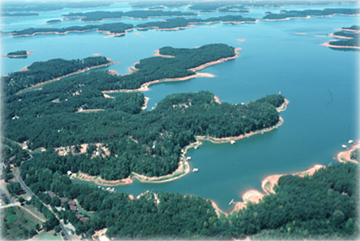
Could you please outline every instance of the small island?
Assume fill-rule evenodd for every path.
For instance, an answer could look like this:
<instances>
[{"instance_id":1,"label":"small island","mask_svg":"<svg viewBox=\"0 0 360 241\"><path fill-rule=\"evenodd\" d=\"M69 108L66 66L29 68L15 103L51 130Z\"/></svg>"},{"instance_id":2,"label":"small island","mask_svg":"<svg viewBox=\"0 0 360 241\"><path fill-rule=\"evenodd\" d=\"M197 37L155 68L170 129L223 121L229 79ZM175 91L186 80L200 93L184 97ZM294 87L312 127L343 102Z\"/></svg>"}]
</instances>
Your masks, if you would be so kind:
<instances>
[{"instance_id":1,"label":"small island","mask_svg":"<svg viewBox=\"0 0 360 241\"><path fill-rule=\"evenodd\" d=\"M332 16L336 14L347 15L359 15L360 13L360 9L358 8L326 8L328 9L318 10L301 10L303 11L295 10L289 10L291 11L281 10L279 14L275 13L267 12L265 16L262 19L269 21L273 21L286 20L297 18L309 18L313 16L317 17Z\"/></svg>"},{"instance_id":2,"label":"small island","mask_svg":"<svg viewBox=\"0 0 360 241\"><path fill-rule=\"evenodd\" d=\"M32 52L33 51L20 50L18 51L10 52L7 54L2 56L2 57L17 58L27 58L28 54L29 56L31 51Z\"/></svg>"},{"instance_id":3,"label":"small island","mask_svg":"<svg viewBox=\"0 0 360 241\"><path fill-rule=\"evenodd\" d=\"M55 20L50 20L46 22L46 24L50 24L59 23L62 21L58 19L53 19Z\"/></svg>"}]
</instances>

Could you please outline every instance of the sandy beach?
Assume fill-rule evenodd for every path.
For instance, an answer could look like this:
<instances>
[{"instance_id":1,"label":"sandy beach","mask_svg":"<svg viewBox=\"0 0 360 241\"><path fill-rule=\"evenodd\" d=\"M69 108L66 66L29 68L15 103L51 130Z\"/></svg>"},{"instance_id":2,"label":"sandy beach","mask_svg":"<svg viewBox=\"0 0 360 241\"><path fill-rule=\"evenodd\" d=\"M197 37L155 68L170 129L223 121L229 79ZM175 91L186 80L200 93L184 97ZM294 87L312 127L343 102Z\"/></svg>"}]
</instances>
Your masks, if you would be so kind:
<instances>
[{"instance_id":1,"label":"sandy beach","mask_svg":"<svg viewBox=\"0 0 360 241\"><path fill-rule=\"evenodd\" d=\"M147 104L150 98L148 97L144 97L144 104L141 109L142 111L143 109L143 111L147 109Z\"/></svg>"},{"instance_id":2,"label":"sandy beach","mask_svg":"<svg viewBox=\"0 0 360 241\"><path fill-rule=\"evenodd\" d=\"M294 34L299 35L306 35L308 33L301 32L297 32Z\"/></svg>"},{"instance_id":3,"label":"sandy beach","mask_svg":"<svg viewBox=\"0 0 360 241\"><path fill-rule=\"evenodd\" d=\"M335 33L330 33L332 34L329 34L329 36L337 38L346 39L353 39L353 37L349 37L337 35L333 34Z\"/></svg>"},{"instance_id":4,"label":"sandy beach","mask_svg":"<svg viewBox=\"0 0 360 241\"><path fill-rule=\"evenodd\" d=\"M92 55L97 56L103 55L100 53L95 53Z\"/></svg>"},{"instance_id":5,"label":"sandy beach","mask_svg":"<svg viewBox=\"0 0 360 241\"><path fill-rule=\"evenodd\" d=\"M335 30L342 31L347 31L356 33L360 33L360 30L349 29L345 28L335 28Z\"/></svg>"},{"instance_id":6,"label":"sandy beach","mask_svg":"<svg viewBox=\"0 0 360 241\"><path fill-rule=\"evenodd\" d=\"M80 172L71 174L70 179L75 179L94 183L98 185L105 186L113 186L126 185L134 182L132 180L130 177L118 180L107 180L103 179L99 176L91 176L86 174L79 171Z\"/></svg>"},{"instance_id":7,"label":"sandy beach","mask_svg":"<svg viewBox=\"0 0 360 241\"><path fill-rule=\"evenodd\" d=\"M360 49L360 46L343 46L333 45L328 42L326 42L320 45L333 48L347 48Z\"/></svg>"},{"instance_id":8,"label":"sandy beach","mask_svg":"<svg viewBox=\"0 0 360 241\"><path fill-rule=\"evenodd\" d=\"M356 140L358 141L347 150L343 151L342 151L336 154L336 158L335 159L340 162L346 163L347 162L351 162L356 163L358 164L359 162L350 158L351 154L352 151L360 148L360 140Z\"/></svg>"}]
</instances>

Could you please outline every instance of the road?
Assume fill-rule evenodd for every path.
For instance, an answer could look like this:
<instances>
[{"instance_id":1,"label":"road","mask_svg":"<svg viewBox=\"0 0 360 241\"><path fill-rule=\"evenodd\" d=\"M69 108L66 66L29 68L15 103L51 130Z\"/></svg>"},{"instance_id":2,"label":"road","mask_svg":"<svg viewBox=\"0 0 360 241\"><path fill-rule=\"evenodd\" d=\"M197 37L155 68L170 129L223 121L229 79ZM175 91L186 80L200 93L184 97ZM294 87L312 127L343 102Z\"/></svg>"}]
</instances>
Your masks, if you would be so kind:
<instances>
[{"instance_id":1,"label":"road","mask_svg":"<svg viewBox=\"0 0 360 241\"><path fill-rule=\"evenodd\" d=\"M0 206L0 209L2 209L14 206L20 206L20 204L21 203L18 202L14 203L6 205Z\"/></svg>"},{"instance_id":2,"label":"road","mask_svg":"<svg viewBox=\"0 0 360 241\"><path fill-rule=\"evenodd\" d=\"M21 177L19 173L17 180L18 178L18 181L22 187L26 192L26 193L32 197L33 196L34 196L33 192L26 186ZM66 240L70 240L70 241L72 240L70 236L64 227L60 222L59 225L61 229L65 236ZM55 217L57 216L54 213ZM51 209L50 211L52 211Z\"/></svg>"},{"instance_id":3,"label":"road","mask_svg":"<svg viewBox=\"0 0 360 241\"><path fill-rule=\"evenodd\" d=\"M5 197L9 200L10 204L14 204L16 202L13 200L4 192L2 188L0 188L0 190L1 194L5 195Z\"/></svg>"}]
</instances>

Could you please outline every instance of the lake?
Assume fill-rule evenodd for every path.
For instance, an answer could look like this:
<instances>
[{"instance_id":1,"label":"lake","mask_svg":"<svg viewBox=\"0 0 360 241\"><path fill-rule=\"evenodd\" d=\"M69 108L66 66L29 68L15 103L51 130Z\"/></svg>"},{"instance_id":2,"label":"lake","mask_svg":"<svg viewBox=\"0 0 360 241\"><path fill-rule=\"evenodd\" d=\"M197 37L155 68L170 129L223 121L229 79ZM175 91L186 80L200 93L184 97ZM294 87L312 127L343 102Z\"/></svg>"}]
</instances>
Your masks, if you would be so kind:
<instances>
[{"instance_id":1,"label":"lake","mask_svg":"<svg viewBox=\"0 0 360 241\"><path fill-rule=\"evenodd\" d=\"M315 164L327 165L335 161L333 157L349 139L358 139L359 103L359 52L334 50L320 45L334 38L329 37L315 37L314 35L327 35L334 32L334 29L359 24L359 17L336 15L332 17L300 19L271 22L261 20L255 24L221 24L203 25L179 31L133 31L122 37L109 38L105 35L94 31L61 35L48 34L14 38L9 35L1 35L2 46L1 55L17 50L36 50L26 59L16 59L2 58L1 75L17 71L36 61L44 61L55 58L80 59L99 53L119 63L105 68L123 74L128 73L128 68L143 58L150 57L160 48L165 46L192 48L212 43L223 43L242 49L238 58L199 71L214 74L213 78L197 78L182 82L163 83L150 86L150 90L143 93L149 98L148 111L168 94L209 90L225 102L236 103L248 102L270 94L282 93L290 102L286 111L281 113L285 123L274 131L237 141L235 145L204 143L198 150L190 149L187 155L192 157L190 165L199 169L198 173L191 173L175 181L158 184L149 184L141 183L136 180L131 185L115 187L117 191L137 195L145 190L179 192L214 199L223 210L229 211L233 207L228 205L231 199L241 202L241 196L246 190L254 188L261 190L261 180L268 175L301 171L309 168ZM50 19L60 19L60 15L75 11L86 12L95 9L65 10L40 13L40 17L14 18L3 18L1 23L2 31L20 30L30 27L63 27L86 24L78 21L67 21L49 26L43 24ZM335 7L356 7L352 5L327 5L325 6L283 6L287 10L319 9ZM261 18L266 11L278 12L280 9L257 8L242 16ZM124 18L120 20L105 21L105 23L120 22L135 24L154 20L135 20ZM125 3L116 3L110 10L130 11L129 6ZM201 19L225 14L211 13L201 13ZM99 8L95 10L106 10L109 8ZM236 39L246 39L242 43Z\"/></svg>"}]
</instances>

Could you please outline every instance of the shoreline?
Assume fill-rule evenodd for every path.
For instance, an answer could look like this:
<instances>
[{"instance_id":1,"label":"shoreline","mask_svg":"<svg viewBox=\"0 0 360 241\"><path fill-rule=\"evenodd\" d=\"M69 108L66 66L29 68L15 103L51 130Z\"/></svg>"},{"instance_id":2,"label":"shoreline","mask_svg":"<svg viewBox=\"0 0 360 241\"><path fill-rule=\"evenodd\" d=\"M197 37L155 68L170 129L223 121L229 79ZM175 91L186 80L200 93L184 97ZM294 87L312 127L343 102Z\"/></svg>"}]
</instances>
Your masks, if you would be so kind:
<instances>
[{"instance_id":1,"label":"shoreline","mask_svg":"<svg viewBox=\"0 0 360 241\"><path fill-rule=\"evenodd\" d=\"M195 136L196 141L184 147L181 151L180 160L177 169L173 173L158 177L149 177L133 172L131 173L129 177L125 179L109 181L112 183L107 183L107 185L116 186L120 185L124 185L132 183L132 178L136 178L139 181L143 183L160 183L169 182L180 178L190 173L190 165L185 155L189 149L198 146L202 145L201 140L210 140L208 139L204 139L200 136ZM245 136L241 135L237 137L215 138L211 138L217 140L217 142L210 141L217 144L230 142L232 140L237 140L245 138ZM247 136L249 136L270 131L276 128L281 125L285 121L279 116L279 121L275 126L271 127L261 130L256 131ZM285 111L288 103L291 103L286 99L284 99L284 103L279 107L277 109L278 112ZM104 185L100 182L97 182L97 177L87 175L88 179L92 182L99 185ZM131 182L127 183L122 182L127 179L130 178ZM87 181L85 176L85 179L77 178L83 181ZM102 179L100 177L100 181L107 181Z\"/></svg>"},{"instance_id":2,"label":"shoreline","mask_svg":"<svg viewBox=\"0 0 360 241\"><path fill-rule=\"evenodd\" d=\"M158 83L176 81L183 81L198 77L215 77L215 75L208 73L197 73L196 71L203 69L209 66L224 62L228 60L234 59L238 57L239 55L238 51L242 49L240 48L235 48L234 51L235 55L230 57L222 58L218 60L209 62L193 68L187 69L196 72L194 73L196 74L183 77L173 78L167 78L155 80L144 83L137 89L130 89L110 90L106 90L102 91L103 94L114 93L119 93L123 92L127 93L132 92L137 92L148 91L150 85ZM138 70L134 67L138 62L133 66L128 68L130 75L133 71L134 72ZM159 54L158 54L157 50L155 54L157 56L163 56Z\"/></svg>"},{"instance_id":3,"label":"shoreline","mask_svg":"<svg viewBox=\"0 0 360 241\"><path fill-rule=\"evenodd\" d=\"M23 57L31 55L31 52L35 52L35 50L29 50L31 51L26 51L26 54L20 55L11 55L5 54L7 55L3 55L0 57L5 57L16 58Z\"/></svg>"},{"instance_id":4,"label":"shoreline","mask_svg":"<svg viewBox=\"0 0 360 241\"><path fill-rule=\"evenodd\" d=\"M356 149L360 148L360 140L356 141L349 149L342 151L341 151L337 153L335 158L334 159L338 161L343 163L350 162L359 164L359 162L350 158L351 152L355 150Z\"/></svg>"},{"instance_id":5,"label":"shoreline","mask_svg":"<svg viewBox=\"0 0 360 241\"><path fill-rule=\"evenodd\" d=\"M147 109L147 104L150 99L150 98L145 96L144 99L144 103L142 107L141 108L142 112L143 111Z\"/></svg>"},{"instance_id":6,"label":"shoreline","mask_svg":"<svg viewBox=\"0 0 360 241\"><path fill-rule=\"evenodd\" d=\"M212 205L217 214L219 218L221 213L226 216L230 215L235 212L246 208L248 202L255 204L259 203L263 198L265 196L272 194L276 194L273 189L277 184L280 177L287 175L297 175L303 177L307 175L311 176L318 170L322 168L326 168L326 166L318 164L315 164L310 168L304 171L287 173L270 175L265 177L261 182L262 192L256 189L252 189L245 191L242 195L242 201L236 202L232 202L235 204L233 208L230 212L226 212L219 208L215 201L211 200Z\"/></svg>"},{"instance_id":7,"label":"shoreline","mask_svg":"<svg viewBox=\"0 0 360 241\"><path fill-rule=\"evenodd\" d=\"M348 37L344 36L336 35L333 33L329 34L330 37L332 37L344 39L353 39L353 37Z\"/></svg>"},{"instance_id":8,"label":"shoreline","mask_svg":"<svg viewBox=\"0 0 360 241\"><path fill-rule=\"evenodd\" d=\"M35 88L43 85L46 84L60 80L64 78L66 78L70 76L78 74L83 73L90 70L103 67L114 64L116 64L119 62L111 62L104 64L90 67L76 71L77 72L70 73L66 75L62 76L49 80L39 83L36 84L29 87L25 88L21 90L14 94L17 95L31 88ZM19 71L28 71L27 66L23 69ZM110 59L107 60L111 61Z\"/></svg>"},{"instance_id":9,"label":"shoreline","mask_svg":"<svg viewBox=\"0 0 360 241\"><path fill-rule=\"evenodd\" d=\"M320 44L320 45L332 48L349 48L356 49L360 49L360 46L345 46L333 45L329 43L331 42L326 42L322 44Z\"/></svg>"}]
</instances>

